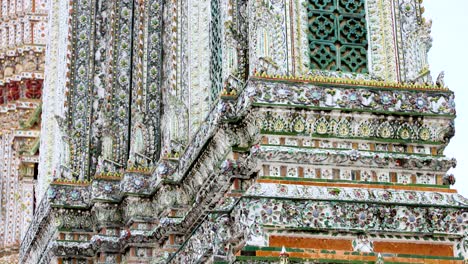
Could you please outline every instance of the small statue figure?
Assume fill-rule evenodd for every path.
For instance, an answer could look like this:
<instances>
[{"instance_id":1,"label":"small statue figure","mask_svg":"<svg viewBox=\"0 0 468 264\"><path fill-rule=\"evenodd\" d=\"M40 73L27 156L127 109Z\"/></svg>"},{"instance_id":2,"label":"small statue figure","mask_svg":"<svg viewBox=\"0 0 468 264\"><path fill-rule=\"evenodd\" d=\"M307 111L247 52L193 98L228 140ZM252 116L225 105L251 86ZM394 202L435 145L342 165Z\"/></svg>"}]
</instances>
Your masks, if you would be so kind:
<instances>
[{"instance_id":1,"label":"small statue figure","mask_svg":"<svg viewBox=\"0 0 468 264\"><path fill-rule=\"evenodd\" d=\"M5 69L4 70L4 78L12 77L15 73L14 61L13 63L11 60L7 60Z\"/></svg>"},{"instance_id":2,"label":"small statue figure","mask_svg":"<svg viewBox=\"0 0 468 264\"><path fill-rule=\"evenodd\" d=\"M443 177L443 184L446 185L454 185L456 181L455 176L452 174L448 174Z\"/></svg>"},{"instance_id":3,"label":"small statue figure","mask_svg":"<svg viewBox=\"0 0 468 264\"><path fill-rule=\"evenodd\" d=\"M32 51L27 52L24 57L24 70L28 72L32 72L36 70L36 67L37 59L35 55L34 51L30 50ZM17 72L19 73L20 72L17 68Z\"/></svg>"},{"instance_id":4,"label":"small statue figure","mask_svg":"<svg viewBox=\"0 0 468 264\"><path fill-rule=\"evenodd\" d=\"M439 87L445 87L445 84L444 80L445 74L443 70L438 76L436 81L436 85Z\"/></svg>"}]
</instances>

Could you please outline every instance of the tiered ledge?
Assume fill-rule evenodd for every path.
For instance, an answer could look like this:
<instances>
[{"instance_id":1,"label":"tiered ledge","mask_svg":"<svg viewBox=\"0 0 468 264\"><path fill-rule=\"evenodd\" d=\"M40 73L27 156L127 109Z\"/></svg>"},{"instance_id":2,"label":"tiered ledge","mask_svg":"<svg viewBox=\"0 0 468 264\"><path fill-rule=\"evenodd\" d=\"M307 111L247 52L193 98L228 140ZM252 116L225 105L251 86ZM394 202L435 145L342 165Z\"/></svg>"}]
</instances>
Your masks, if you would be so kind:
<instances>
[{"instance_id":1,"label":"tiered ledge","mask_svg":"<svg viewBox=\"0 0 468 264\"><path fill-rule=\"evenodd\" d=\"M437 85L431 84L407 83L376 80L366 80L332 77L328 77L313 75L299 76L277 75L272 75L265 73L256 72L251 79L263 80L281 82L290 82L305 83L326 86L348 87L357 88L368 88L391 89L413 90L420 91L427 91L452 92L448 87L442 87Z\"/></svg>"},{"instance_id":2,"label":"tiered ledge","mask_svg":"<svg viewBox=\"0 0 468 264\"><path fill-rule=\"evenodd\" d=\"M305 199L322 201L364 202L369 203L402 204L426 206L432 206L436 205L442 207L448 206L451 207L468 208L468 200L460 195L454 190L443 188L401 185L397 185L372 183L364 183L322 182L299 180L275 180L268 177L261 177L248 191L243 194L243 197L258 198L269 198L295 200L301 200Z\"/></svg>"},{"instance_id":3,"label":"tiered ledge","mask_svg":"<svg viewBox=\"0 0 468 264\"><path fill-rule=\"evenodd\" d=\"M458 190L451 189L449 185L413 184L412 183L408 184L389 182L360 181L352 180L317 179L292 177L265 176L260 176L257 181L259 183L291 184L296 184L306 186L323 186L339 188L345 187L349 187L374 189L397 190L420 191L450 193L456 194Z\"/></svg>"},{"instance_id":4,"label":"tiered ledge","mask_svg":"<svg viewBox=\"0 0 468 264\"><path fill-rule=\"evenodd\" d=\"M322 77L312 77L308 80L302 80L294 78L286 79L267 77L251 77L248 82L246 90L243 96L254 106L260 107L265 106L273 106L295 108L325 110L334 110L379 113L395 115L432 116L445 116L454 118L456 112L453 92L445 88L435 87L431 88L414 85L392 84L385 82L346 80L341 82L328 80ZM392 88L393 85L400 88Z\"/></svg>"},{"instance_id":5,"label":"tiered ledge","mask_svg":"<svg viewBox=\"0 0 468 264\"><path fill-rule=\"evenodd\" d=\"M430 263L451 264L458 261L463 261L463 258L452 257L447 254L447 256L442 255L438 256L431 255L431 250L438 251L444 254L448 253L448 249L439 247L435 248L430 244L423 244L419 247L415 246L408 248L411 250L418 249L422 254L412 253L405 254L403 253L387 253L381 254L373 252L368 253L355 251L337 250L289 248L285 248L287 252L288 258L291 263L301 262L324 263L377 263L380 257L386 263ZM259 261L270 263L280 263L282 247L258 247L250 246L244 248L236 258L236 263L249 263ZM421 248L427 245L427 248ZM220 264L223 262L215 262Z\"/></svg>"}]
</instances>

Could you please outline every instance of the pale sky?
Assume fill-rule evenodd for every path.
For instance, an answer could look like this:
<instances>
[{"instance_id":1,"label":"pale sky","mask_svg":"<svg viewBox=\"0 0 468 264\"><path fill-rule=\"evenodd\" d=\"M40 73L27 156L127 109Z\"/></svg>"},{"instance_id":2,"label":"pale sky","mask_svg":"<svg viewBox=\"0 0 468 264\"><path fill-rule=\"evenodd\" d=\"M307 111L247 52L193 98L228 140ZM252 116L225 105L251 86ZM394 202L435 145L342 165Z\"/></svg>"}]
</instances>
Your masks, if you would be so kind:
<instances>
[{"instance_id":1,"label":"pale sky","mask_svg":"<svg viewBox=\"0 0 468 264\"><path fill-rule=\"evenodd\" d=\"M456 158L458 162L457 167L451 171L456 176L456 183L454 188L458 190L463 196L468 197L468 103L468 0L425 0L423 3L426 11L424 17L433 21L432 28L433 46L429 54L429 59L430 67L433 78L436 78L440 71L445 71L445 83L455 94L457 112L455 137L451 141L445 152L445 155Z\"/></svg>"}]
</instances>

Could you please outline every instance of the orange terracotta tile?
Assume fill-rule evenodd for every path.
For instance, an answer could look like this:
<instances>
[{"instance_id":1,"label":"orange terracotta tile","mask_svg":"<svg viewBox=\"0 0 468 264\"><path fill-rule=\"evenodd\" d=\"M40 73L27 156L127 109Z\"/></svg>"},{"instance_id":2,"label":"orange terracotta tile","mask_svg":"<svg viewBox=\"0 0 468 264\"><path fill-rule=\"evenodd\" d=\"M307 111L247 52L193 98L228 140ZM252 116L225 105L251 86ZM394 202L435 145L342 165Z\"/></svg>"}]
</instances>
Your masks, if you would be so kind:
<instances>
[{"instance_id":1,"label":"orange terracotta tile","mask_svg":"<svg viewBox=\"0 0 468 264\"><path fill-rule=\"evenodd\" d=\"M310 248L315 249L338 250L344 250L353 251L351 240L334 239L312 238L301 237L291 236L278 236L272 235L269 239L270 243L268 244L272 247L280 247L284 246L290 248Z\"/></svg>"},{"instance_id":2,"label":"orange terracotta tile","mask_svg":"<svg viewBox=\"0 0 468 264\"><path fill-rule=\"evenodd\" d=\"M425 243L412 243L390 242L386 242L374 241L374 252L390 253L405 254L410 254L430 256L443 256L452 257L454 250L452 245L431 244Z\"/></svg>"},{"instance_id":3,"label":"orange terracotta tile","mask_svg":"<svg viewBox=\"0 0 468 264\"><path fill-rule=\"evenodd\" d=\"M354 261L358 261L373 262L377 260L377 256L367 256L362 254L358 255L351 255L349 251L341 251L337 250L334 254L326 253L320 253L319 251L313 252L288 252L289 256L294 258L311 259L324 259L335 260ZM434 263L449 264L462 264L464 261L444 260L433 259L415 258L411 258L399 257L393 256L395 257L385 257L384 260L385 262L416 263L429 263L436 264ZM279 251L264 251L260 250L256 252L256 256L261 257L278 257L280 253Z\"/></svg>"}]
</instances>

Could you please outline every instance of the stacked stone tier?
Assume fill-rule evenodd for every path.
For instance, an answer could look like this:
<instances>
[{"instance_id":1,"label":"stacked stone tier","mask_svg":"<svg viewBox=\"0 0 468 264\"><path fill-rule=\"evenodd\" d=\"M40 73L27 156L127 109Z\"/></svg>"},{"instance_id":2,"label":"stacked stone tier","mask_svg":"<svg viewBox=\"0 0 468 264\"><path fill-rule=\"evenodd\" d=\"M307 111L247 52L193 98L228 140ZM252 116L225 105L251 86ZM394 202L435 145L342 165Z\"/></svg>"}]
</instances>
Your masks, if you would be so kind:
<instances>
[{"instance_id":1,"label":"stacked stone tier","mask_svg":"<svg viewBox=\"0 0 468 264\"><path fill-rule=\"evenodd\" d=\"M102 172L90 180L57 179L52 183L22 244L21 259L41 263L55 256L62 262L72 259L92 263L104 263L111 260L184 263L250 261L269 262L278 260L280 247L285 246L292 259L306 259L340 261L376 261L379 252L387 260L404 263L410 261L459 261L466 255L464 245L468 214L468 201L449 188L445 173L455 165L455 161L444 157L442 153L453 133L454 106L452 93L446 89L432 89L394 88L366 85L349 87L345 84L329 84L285 79L280 81L257 77L249 81L244 90L222 96L185 152L176 157L166 156L152 167L130 167L121 172ZM42 240L55 240L49 248L45 248ZM41 254L32 254L31 247ZM57 230L50 226L58 223Z\"/></svg>"},{"instance_id":2,"label":"stacked stone tier","mask_svg":"<svg viewBox=\"0 0 468 264\"><path fill-rule=\"evenodd\" d=\"M35 181L34 176L36 166L38 162L39 131L38 127L40 122L40 103L36 100L27 101L25 100L20 100L4 105L0 105L0 193L0 263L18 263L19 242L25 233L34 213L35 200L34 185Z\"/></svg>"}]
</instances>

